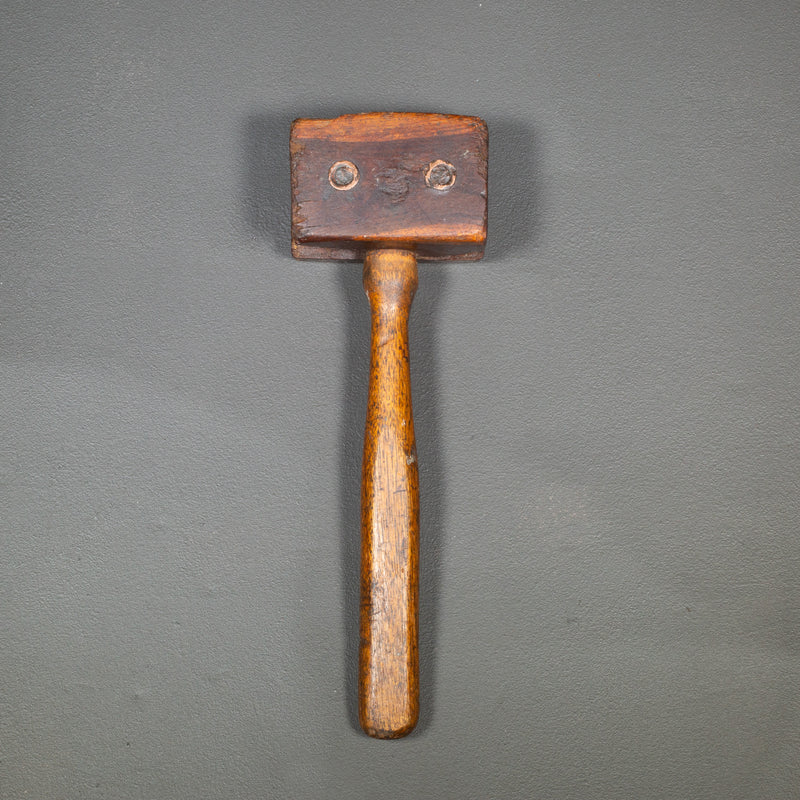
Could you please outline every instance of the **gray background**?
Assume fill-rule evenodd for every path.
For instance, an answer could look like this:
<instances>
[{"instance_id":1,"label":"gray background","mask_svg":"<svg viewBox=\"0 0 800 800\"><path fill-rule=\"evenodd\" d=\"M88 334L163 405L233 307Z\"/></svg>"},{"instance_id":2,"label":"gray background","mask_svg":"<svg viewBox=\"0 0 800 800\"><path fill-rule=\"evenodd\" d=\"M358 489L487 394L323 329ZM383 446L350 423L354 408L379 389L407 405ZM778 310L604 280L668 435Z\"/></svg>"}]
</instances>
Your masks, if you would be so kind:
<instances>
[{"instance_id":1,"label":"gray background","mask_svg":"<svg viewBox=\"0 0 800 800\"><path fill-rule=\"evenodd\" d=\"M492 2L43 2L2 4L2 484L0 794L3 798L577 798L791 798L800 796L798 557L798 185L800 10L796 2ZM354 717L359 466L365 401L368 315L357 264L294 262L289 254L288 127L292 118L384 109L476 114L491 130L490 243L484 263L423 265L412 317L413 372L422 491L422 718L417 732L402 742L375 742L359 734Z\"/></svg>"}]
</instances>

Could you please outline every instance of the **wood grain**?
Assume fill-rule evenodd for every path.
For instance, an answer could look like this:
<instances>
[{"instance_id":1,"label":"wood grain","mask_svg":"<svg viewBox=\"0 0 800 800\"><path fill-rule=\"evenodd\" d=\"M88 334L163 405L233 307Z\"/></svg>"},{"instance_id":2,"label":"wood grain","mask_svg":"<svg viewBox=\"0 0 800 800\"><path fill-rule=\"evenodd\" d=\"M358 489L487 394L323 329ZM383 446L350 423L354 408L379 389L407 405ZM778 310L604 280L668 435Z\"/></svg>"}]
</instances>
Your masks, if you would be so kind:
<instances>
[{"instance_id":1,"label":"wood grain","mask_svg":"<svg viewBox=\"0 0 800 800\"><path fill-rule=\"evenodd\" d=\"M371 356L362 484L360 649L359 658L359 720L365 732L376 738L397 738L408 734L416 724L419 708L418 621L419 486L410 386L408 321L411 304L417 285L416 257L412 251L400 249L369 250L364 263L364 287L371 306Z\"/></svg>"},{"instance_id":2,"label":"wood grain","mask_svg":"<svg viewBox=\"0 0 800 800\"><path fill-rule=\"evenodd\" d=\"M418 624L419 490L410 385L408 326L410 308L417 285L417 260L475 260L483 257L487 233L487 178L488 132L486 122L476 117L436 114L380 112L325 119L298 119L293 123L290 143L292 195L292 253L298 259L364 260L364 286L371 306L371 359L362 482L360 643L359 652L359 719L364 731L375 738L402 738L414 728L419 714ZM346 165L352 181L336 182L336 166ZM429 180L435 168L445 168L448 180Z\"/></svg>"},{"instance_id":3,"label":"wood grain","mask_svg":"<svg viewBox=\"0 0 800 800\"><path fill-rule=\"evenodd\" d=\"M359 114L343 115L333 119L304 119L297 133L298 137L305 139L331 139L350 142L406 140L417 138L427 138L437 135L449 136L470 133L476 128L484 125L483 120L476 117L431 113L397 112L372 112Z\"/></svg>"},{"instance_id":4,"label":"wood grain","mask_svg":"<svg viewBox=\"0 0 800 800\"><path fill-rule=\"evenodd\" d=\"M486 125L480 118L435 114L399 113L377 113L344 116L329 120L299 119L293 123L290 143L292 187L292 251L296 258L361 259L366 251L376 246L414 249L418 260L477 260L484 254L487 226L487 158L488 136ZM328 178L331 165L342 160L356 164L361 178L353 189L341 192L330 185ZM444 191L433 188L424 181L428 165L441 159L453 165L457 174L454 183Z\"/></svg>"}]
</instances>

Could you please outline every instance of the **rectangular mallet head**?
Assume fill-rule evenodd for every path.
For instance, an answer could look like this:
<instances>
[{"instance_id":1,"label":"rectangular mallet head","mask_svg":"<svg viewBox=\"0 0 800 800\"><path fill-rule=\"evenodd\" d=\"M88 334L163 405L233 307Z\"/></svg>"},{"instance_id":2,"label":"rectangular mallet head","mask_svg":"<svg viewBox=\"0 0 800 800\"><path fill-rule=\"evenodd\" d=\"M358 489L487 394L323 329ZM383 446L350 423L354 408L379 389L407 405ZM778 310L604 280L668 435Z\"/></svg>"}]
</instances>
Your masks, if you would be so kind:
<instances>
[{"instance_id":1,"label":"rectangular mallet head","mask_svg":"<svg viewBox=\"0 0 800 800\"><path fill-rule=\"evenodd\" d=\"M418 260L477 260L483 256L487 232L487 168L488 134L485 122L478 117L420 113L367 113L328 119L297 119L291 127L292 253L298 259L360 260L370 248L401 248L413 250Z\"/></svg>"}]
</instances>

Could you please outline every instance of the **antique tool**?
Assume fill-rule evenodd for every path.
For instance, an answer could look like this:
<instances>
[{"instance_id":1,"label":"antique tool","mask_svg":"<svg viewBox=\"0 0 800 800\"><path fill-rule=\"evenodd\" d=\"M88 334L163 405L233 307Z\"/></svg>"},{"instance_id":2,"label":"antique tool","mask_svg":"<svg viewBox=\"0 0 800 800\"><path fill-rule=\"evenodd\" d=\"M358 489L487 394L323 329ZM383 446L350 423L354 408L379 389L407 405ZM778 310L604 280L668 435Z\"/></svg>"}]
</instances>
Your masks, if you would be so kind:
<instances>
[{"instance_id":1,"label":"antique tool","mask_svg":"<svg viewBox=\"0 0 800 800\"><path fill-rule=\"evenodd\" d=\"M359 720L364 731L375 738L399 738L411 732L419 712L418 615L419 489L410 387L408 317L417 282L417 260L477 260L483 256L487 227L487 127L477 117L408 113L370 113L327 119L297 119L291 131L292 251L297 259L364 260L363 283L371 308L371 357L362 480L360 649L359 654Z\"/></svg>"}]
</instances>

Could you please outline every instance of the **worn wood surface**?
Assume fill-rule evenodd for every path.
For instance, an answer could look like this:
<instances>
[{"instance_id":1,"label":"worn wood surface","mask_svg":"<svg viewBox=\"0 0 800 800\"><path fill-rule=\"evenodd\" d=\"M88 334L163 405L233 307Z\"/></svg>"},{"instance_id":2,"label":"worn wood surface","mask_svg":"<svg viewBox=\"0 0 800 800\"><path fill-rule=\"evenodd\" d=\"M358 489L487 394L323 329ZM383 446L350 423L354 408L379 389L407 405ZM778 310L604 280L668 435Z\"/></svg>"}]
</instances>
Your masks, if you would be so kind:
<instances>
[{"instance_id":1,"label":"worn wood surface","mask_svg":"<svg viewBox=\"0 0 800 800\"><path fill-rule=\"evenodd\" d=\"M437 114L395 113L374 113L344 116L329 120L299 119L293 123L291 137L292 191L292 246L295 257L360 260L368 249L376 245L414 248L419 260L476 260L483 256L486 235L488 135L486 125L480 118ZM328 180L329 167L340 160L355 163L360 173L360 181L350 191L337 191ZM456 174L453 185L440 191L425 182L426 169L439 159L452 164Z\"/></svg>"},{"instance_id":2,"label":"worn wood surface","mask_svg":"<svg viewBox=\"0 0 800 800\"><path fill-rule=\"evenodd\" d=\"M418 474L410 387L408 317L417 282L416 258L410 250L370 250L364 263L364 286L371 308L371 357L362 482L362 547L359 680L359 718L364 731L377 738L398 738L413 729L418 717L418 589L419 501Z\"/></svg>"},{"instance_id":3,"label":"worn wood surface","mask_svg":"<svg viewBox=\"0 0 800 800\"><path fill-rule=\"evenodd\" d=\"M359 718L364 731L377 738L399 738L413 730L419 711L418 618L419 489L410 386L408 328L409 311L417 284L417 260L474 260L483 256L487 230L487 127L479 118L437 114L373 113L326 119L300 119L293 122L291 138L292 213L292 251L295 258L364 259L364 284L372 313L371 360L362 481L360 650L359 655Z\"/></svg>"}]
</instances>

